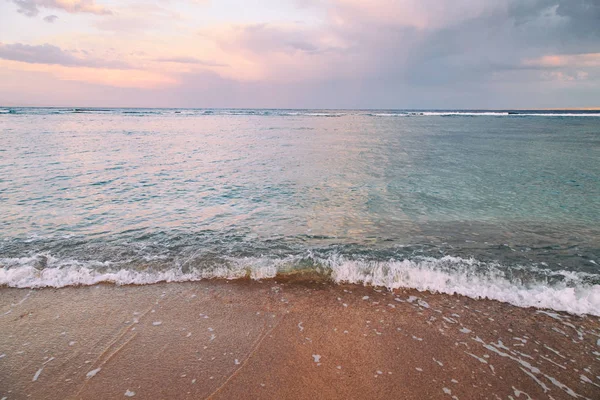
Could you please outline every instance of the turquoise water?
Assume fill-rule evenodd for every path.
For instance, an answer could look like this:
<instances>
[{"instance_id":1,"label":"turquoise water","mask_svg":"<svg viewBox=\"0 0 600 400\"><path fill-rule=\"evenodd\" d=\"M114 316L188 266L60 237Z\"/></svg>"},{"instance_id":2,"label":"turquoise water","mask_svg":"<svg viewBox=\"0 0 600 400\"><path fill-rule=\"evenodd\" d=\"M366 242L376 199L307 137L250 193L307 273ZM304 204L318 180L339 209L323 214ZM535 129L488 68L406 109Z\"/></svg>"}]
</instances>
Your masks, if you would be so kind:
<instances>
[{"instance_id":1,"label":"turquoise water","mask_svg":"<svg viewBox=\"0 0 600 400\"><path fill-rule=\"evenodd\" d=\"M568 289L572 296L562 309L588 313L600 300L600 114L591 112L461 112L277 110L0 109L0 285L31 286L86 284L105 280L120 283L149 283L160 280L191 280L215 276L238 277L244 275L264 277L300 269L316 270L340 281L363 282L489 297L526 305L554 304ZM503 291L523 291L517 300L506 297ZM544 294L544 301L526 299L533 292ZM479 290L498 286L498 294Z\"/></svg>"}]
</instances>

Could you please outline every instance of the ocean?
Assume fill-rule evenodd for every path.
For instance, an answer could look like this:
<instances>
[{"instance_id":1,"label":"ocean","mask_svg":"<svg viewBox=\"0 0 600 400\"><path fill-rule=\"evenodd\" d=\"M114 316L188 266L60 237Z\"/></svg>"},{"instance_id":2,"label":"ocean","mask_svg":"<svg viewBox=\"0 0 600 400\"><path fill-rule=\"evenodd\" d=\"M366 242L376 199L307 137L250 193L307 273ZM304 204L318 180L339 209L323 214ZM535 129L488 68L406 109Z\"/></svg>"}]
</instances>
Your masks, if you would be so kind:
<instances>
[{"instance_id":1,"label":"ocean","mask_svg":"<svg viewBox=\"0 0 600 400\"><path fill-rule=\"evenodd\" d=\"M213 278L269 278L286 275L304 276L327 281L413 289L497 300L525 307L539 307L580 314L600 314L600 111L507 111L152 109L0 108L0 286L31 288L96 284L100 282L142 285L165 281L192 281Z\"/></svg>"}]
</instances>

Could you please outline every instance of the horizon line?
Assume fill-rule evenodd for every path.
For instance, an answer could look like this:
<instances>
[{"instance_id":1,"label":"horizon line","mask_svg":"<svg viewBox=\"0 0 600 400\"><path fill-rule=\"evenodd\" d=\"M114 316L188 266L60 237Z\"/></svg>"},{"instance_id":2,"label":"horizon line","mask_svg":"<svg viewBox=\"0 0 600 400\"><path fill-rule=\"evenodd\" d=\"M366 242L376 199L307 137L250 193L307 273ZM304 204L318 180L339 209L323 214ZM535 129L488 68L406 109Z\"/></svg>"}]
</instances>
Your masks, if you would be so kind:
<instances>
[{"instance_id":1,"label":"horizon line","mask_svg":"<svg viewBox=\"0 0 600 400\"><path fill-rule=\"evenodd\" d=\"M358 108L333 108L320 107L316 108L304 107L208 107L152 107L130 106L54 106L28 105L0 105L0 108L63 108L86 109L191 109L195 109L199 110L203 109L214 110L241 110L245 109L254 110L307 110L358 111L374 111L378 110L401 111L496 111L600 111L600 106L584 107L577 107L527 108L441 108Z\"/></svg>"}]
</instances>

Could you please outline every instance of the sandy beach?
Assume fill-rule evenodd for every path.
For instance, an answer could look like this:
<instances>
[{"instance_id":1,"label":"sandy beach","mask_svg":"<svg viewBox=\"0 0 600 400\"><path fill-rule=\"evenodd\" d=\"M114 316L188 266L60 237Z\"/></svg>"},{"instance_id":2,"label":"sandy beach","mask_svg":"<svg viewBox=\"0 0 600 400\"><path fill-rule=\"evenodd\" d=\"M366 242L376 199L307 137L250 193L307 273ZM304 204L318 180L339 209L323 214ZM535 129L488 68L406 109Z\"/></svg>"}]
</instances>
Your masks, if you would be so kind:
<instances>
[{"instance_id":1,"label":"sandy beach","mask_svg":"<svg viewBox=\"0 0 600 400\"><path fill-rule=\"evenodd\" d=\"M114 399L307 400L600 400L600 0L356 0L218 1L0 0L0 400L110 400Z\"/></svg>"},{"instance_id":2,"label":"sandy beach","mask_svg":"<svg viewBox=\"0 0 600 400\"><path fill-rule=\"evenodd\" d=\"M112 399L128 397L148 399L271 399L294 398L352 399L379 398L416 399L432 398L485 399L535 399L600 398L600 318L513 307L504 303L412 291L396 291L304 281L213 281L132 286L103 285L39 290L0 288L0 399Z\"/></svg>"}]
</instances>

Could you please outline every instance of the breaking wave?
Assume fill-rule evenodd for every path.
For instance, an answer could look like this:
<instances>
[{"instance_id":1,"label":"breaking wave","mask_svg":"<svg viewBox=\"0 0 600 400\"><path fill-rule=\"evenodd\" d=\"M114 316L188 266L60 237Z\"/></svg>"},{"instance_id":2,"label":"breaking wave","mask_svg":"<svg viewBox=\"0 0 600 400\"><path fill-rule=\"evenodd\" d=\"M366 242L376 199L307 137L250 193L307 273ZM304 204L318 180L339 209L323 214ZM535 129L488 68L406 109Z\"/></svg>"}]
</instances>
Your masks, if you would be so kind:
<instances>
[{"instance_id":1,"label":"breaking wave","mask_svg":"<svg viewBox=\"0 0 600 400\"><path fill-rule=\"evenodd\" d=\"M189 268L175 263L164 265L160 268L131 269L114 262L82 261L67 259L58 259L46 254L32 257L0 259L0 286L23 288L61 287L110 283L121 285L144 285L162 282L183 282L210 279L234 279L247 278L260 280L307 272L335 282L383 287L390 289L406 288L437 293L456 294L476 299L491 299L523 307L545 308L577 314L589 314L600 316L600 279L599 275L570 271L554 271L533 266L521 267L507 267L500 264L449 256L440 258L422 257L398 260L366 260L334 255L323 259L310 255L279 258L260 257L238 258L225 258L222 262L199 268ZM45 262L40 266L40 256Z\"/></svg>"}]
</instances>

